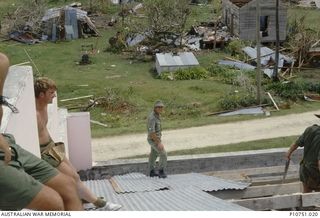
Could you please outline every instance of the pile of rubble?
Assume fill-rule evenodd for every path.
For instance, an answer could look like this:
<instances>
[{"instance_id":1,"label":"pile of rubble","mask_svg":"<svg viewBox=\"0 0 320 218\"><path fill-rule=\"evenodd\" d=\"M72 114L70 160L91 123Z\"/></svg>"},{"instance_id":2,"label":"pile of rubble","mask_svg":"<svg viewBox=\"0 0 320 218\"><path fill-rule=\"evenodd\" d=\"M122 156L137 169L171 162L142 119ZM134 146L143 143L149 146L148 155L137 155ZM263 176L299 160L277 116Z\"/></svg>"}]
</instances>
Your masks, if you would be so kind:
<instances>
[{"instance_id":1,"label":"pile of rubble","mask_svg":"<svg viewBox=\"0 0 320 218\"><path fill-rule=\"evenodd\" d=\"M255 48L249 47L245 47L241 50L246 54L247 58L245 61L229 60L223 60L219 61L219 65L224 65L234 67L238 69L249 70L254 70L256 67L257 63L256 58L257 60L257 49ZM261 61L262 70L269 78L273 78L274 65L276 62L275 55L275 51L267 47L261 47ZM284 55L280 53L279 55L278 68L279 69L278 74L281 70L285 70L284 71L280 76L284 77L285 74L289 72L291 73L292 68L295 62L294 58Z\"/></svg>"},{"instance_id":2,"label":"pile of rubble","mask_svg":"<svg viewBox=\"0 0 320 218\"><path fill-rule=\"evenodd\" d=\"M226 26L223 26L221 22L213 23L214 22L208 23L203 22L199 25L191 27L190 31L184 34L182 38L177 35L168 33L161 38L162 48L158 45L153 46L149 44L148 39L151 33L147 32L142 34L141 33L127 36L125 41L127 47L131 47L136 46L138 51L141 51L151 53L151 54L159 52L170 52L170 47L177 48L179 47L185 51L199 51L205 49L224 48L225 44L232 40L237 38L232 36L228 31Z\"/></svg>"},{"instance_id":3,"label":"pile of rubble","mask_svg":"<svg viewBox=\"0 0 320 218\"><path fill-rule=\"evenodd\" d=\"M41 41L52 40L50 41L75 39L90 36L98 36L99 34L95 26L88 16L86 11L81 10L81 4L74 4L59 8L52 8L46 11L46 5L40 3L35 6L30 3L30 4L23 7L18 7L14 13L8 15L1 23L2 27L1 31L2 35L9 35L9 38L16 41L28 44L33 44Z\"/></svg>"}]
</instances>

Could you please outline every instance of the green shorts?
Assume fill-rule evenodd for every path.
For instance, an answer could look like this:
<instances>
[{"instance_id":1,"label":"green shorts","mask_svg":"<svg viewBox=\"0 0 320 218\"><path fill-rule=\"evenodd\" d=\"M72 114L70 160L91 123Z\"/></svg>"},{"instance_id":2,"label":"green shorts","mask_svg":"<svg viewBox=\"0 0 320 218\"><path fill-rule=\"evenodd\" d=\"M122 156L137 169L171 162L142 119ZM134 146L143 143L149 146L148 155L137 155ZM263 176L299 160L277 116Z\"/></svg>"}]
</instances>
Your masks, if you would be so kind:
<instances>
[{"instance_id":1,"label":"green shorts","mask_svg":"<svg viewBox=\"0 0 320 218\"><path fill-rule=\"evenodd\" d=\"M320 176L318 168L308 167L303 164L300 165L299 173L300 181L310 188L310 189L318 191L320 190Z\"/></svg>"},{"instance_id":2,"label":"green shorts","mask_svg":"<svg viewBox=\"0 0 320 218\"><path fill-rule=\"evenodd\" d=\"M39 192L42 188L43 184L47 182L58 174L58 171L51 166L46 162L37 157L31 153L25 150L15 143L13 136L5 134L7 135L3 135L10 145L15 150L17 155L15 160L10 161L8 166L1 159L0 161L0 210L15 210L25 208L33 199Z\"/></svg>"}]
</instances>

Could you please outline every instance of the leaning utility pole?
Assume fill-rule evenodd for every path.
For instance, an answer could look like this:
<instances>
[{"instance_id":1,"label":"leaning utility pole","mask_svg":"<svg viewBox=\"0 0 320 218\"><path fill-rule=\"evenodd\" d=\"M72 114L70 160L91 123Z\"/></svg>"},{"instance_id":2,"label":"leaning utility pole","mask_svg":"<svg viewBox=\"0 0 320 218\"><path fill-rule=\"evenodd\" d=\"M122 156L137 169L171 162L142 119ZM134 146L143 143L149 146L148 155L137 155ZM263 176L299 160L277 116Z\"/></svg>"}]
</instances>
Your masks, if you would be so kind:
<instances>
[{"instance_id":1,"label":"leaning utility pole","mask_svg":"<svg viewBox=\"0 0 320 218\"><path fill-rule=\"evenodd\" d=\"M273 75L273 81L278 81L278 75L279 57L280 42L279 23L279 0L276 0L276 19L275 17L276 23L276 44L275 59L275 63Z\"/></svg>"},{"instance_id":2,"label":"leaning utility pole","mask_svg":"<svg viewBox=\"0 0 320 218\"><path fill-rule=\"evenodd\" d=\"M260 105L261 103L261 49L260 51L261 47L260 42L261 42L260 37L260 0L256 0L256 40L257 60L256 74L257 90L257 104Z\"/></svg>"}]
</instances>

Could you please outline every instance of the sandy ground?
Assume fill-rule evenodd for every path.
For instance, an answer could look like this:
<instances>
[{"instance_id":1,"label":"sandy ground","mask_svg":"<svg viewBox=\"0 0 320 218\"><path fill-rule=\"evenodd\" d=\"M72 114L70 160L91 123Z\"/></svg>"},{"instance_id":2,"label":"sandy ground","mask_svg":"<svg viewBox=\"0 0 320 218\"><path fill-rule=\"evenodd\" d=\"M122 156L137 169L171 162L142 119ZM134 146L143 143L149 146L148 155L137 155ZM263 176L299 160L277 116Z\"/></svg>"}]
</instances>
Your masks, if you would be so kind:
<instances>
[{"instance_id":1,"label":"sandy ground","mask_svg":"<svg viewBox=\"0 0 320 218\"><path fill-rule=\"evenodd\" d=\"M315 113L320 115L320 110L310 112L274 117L268 117L261 119L223 124L212 125L174 130L163 131L163 142L165 145L167 151L171 151L185 149L196 148L242 142L263 139L273 138L285 136L299 135L309 126L316 123L320 123L320 120L314 116ZM105 161L129 156L145 154L149 153L149 146L146 140L146 134L132 134L130 135L118 136L95 139L92 140L93 158L94 161Z\"/></svg>"}]
</instances>

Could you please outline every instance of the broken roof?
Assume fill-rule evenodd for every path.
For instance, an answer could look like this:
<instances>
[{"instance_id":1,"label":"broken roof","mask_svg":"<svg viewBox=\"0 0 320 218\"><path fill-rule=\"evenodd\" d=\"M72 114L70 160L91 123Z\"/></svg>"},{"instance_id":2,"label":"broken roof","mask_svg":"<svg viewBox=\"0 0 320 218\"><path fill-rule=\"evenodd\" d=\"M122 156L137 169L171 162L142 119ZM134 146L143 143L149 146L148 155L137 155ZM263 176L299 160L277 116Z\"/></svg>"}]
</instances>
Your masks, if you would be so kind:
<instances>
[{"instance_id":1,"label":"broken roof","mask_svg":"<svg viewBox=\"0 0 320 218\"><path fill-rule=\"evenodd\" d=\"M164 183L171 184L171 187L163 190L143 191L141 188L147 179L142 180L140 179L147 176L137 173L133 173L122 176L117 176L116 182L119 182L119 178L122 178L123 184L127 184L127 188L135 189L136 187L139 191L132 193L117 193L114 188L114 184L112 184L111 180L95 180L85 181L86 185L95 193L99 196L104 196L110 201L120 204L123 206L120 210L143 211L247 211L249 209L215 197L201 190L201 188L191 185L193 180L195 183L204 184L205 182L209 182L209 177L215 181L210 185L217 185L221 188L230 187L226 184L231 181L222 179L214 180L218 178L203 175L194 173L178 175L169 175L169 177L165 179L154 179L147 177L150 180L156 181L158 183ZM239 182L233 182L235 186L235 183L240 184ZM180 182L184 185L179 186ZM198 180L202 178L202 182ZM140 183L140 186L135 186ZM188 187L185 185L189 183Z\"/></svg>"},{"instance_id":2,"label":"broken roof","mask_svg":"<svg viewBox=\"0 0 320 218\"><path fill-rule=\"evenodd\" d=\"M60 15L62 9L67 10L74 10L76 11L77 19L83 19L87 16L87 12L77 8L66 6L65 7L59 8L54 8L48 9L42 19L44 22L49 20L53 18L57 18L61 16Z\"/></svg>"},{"instance_id":3,"label":"broken roof","mask_svg":"<svg viewBox=\"0 0 320 218\"><path fill-rule=\"evenodd\" d=\"M274 60L275 60L275 51L267 47L261 47L261 64L263 65L267 65L271 59ZM242 49L250 58L255 59L257 58L257 52L256 48L248 47L246 47ZM280 53L279 56L279 67L283 67L284 62L291 63L295 61L291 58Z\"/></svg>"}]
</instances>

